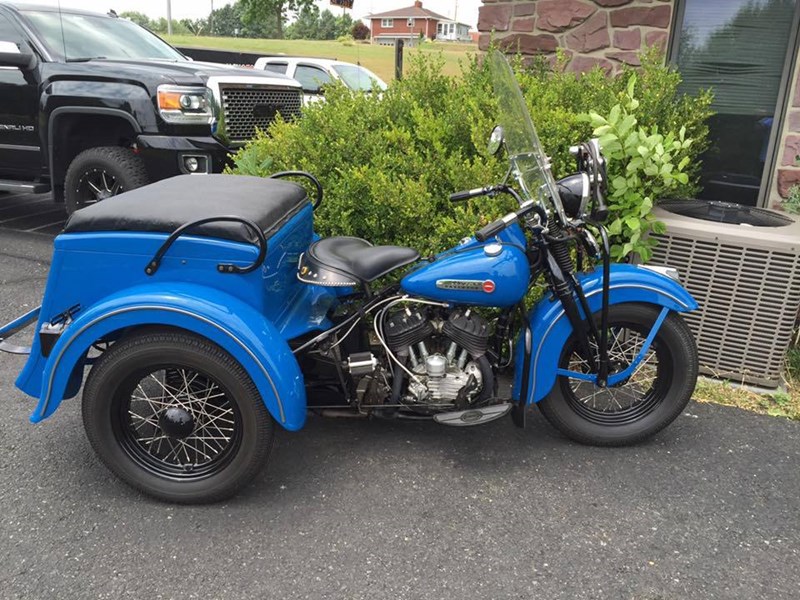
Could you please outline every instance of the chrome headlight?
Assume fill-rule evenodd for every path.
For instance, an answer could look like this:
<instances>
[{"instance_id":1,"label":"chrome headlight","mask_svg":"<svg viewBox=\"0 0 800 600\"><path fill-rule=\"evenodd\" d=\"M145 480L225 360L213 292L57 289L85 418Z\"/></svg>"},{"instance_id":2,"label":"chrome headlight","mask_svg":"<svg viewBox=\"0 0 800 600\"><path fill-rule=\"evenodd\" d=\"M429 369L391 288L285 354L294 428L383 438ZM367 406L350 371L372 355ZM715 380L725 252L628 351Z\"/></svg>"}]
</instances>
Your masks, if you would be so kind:
<instances>
[{"instance_id":1,"label":"chrome headlight","mask_svg":"<svg viewBox=\"0 0 800 600\"><path fill-rule=\"evenodd\" d=\"M209 97L209 91L205 88L169 85L160 85L157 90L157 102L160 115L167 123L194 125L204 125L211 124L214 119L213 109Z\"/></svg>"}]
</instances>

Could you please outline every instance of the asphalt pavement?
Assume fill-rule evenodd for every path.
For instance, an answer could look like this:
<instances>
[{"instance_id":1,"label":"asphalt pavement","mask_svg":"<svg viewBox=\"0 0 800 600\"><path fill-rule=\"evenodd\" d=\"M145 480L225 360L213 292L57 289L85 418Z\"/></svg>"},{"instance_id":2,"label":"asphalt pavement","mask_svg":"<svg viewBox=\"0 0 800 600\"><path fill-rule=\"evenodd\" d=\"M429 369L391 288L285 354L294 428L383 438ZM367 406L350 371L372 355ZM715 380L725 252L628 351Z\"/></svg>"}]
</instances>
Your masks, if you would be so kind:
<instances>
[{"instance_id":1,"label":"asphalt pavement","mask_svg":"<svg viewBox=\"0 0 800 600\"><path fill-rule=\"evenodd\" d=\"M63 203L54 202L51 194L14 194L0 192L0 229L5 229L55 235L62 229L66 217Z\"/></svg>"},{"instance_id":2,"label":"asphalt pavement","mask_svg":"<svg viewBox=\"0 0 800 600\"><path fill-rule=\"evenodd\" d=\"M473 428L448 428L431 423L310 419L303 432L279 432L268 468L249 488L228 503L201 507L174 506L147 499L115 480L95 457L82 431L79 398L65 402L52 418L36 426L27 421L35 403L12 386L24 359L0 354L0 598L192 598L501 599L763 599L800 597L800 425L725 407L692 403L671 427L647 443L632 448L604 449L579 446L560 437L534 409L527 430L516 429L508 419ZM38 233L12 231L0 225L0 322L5 322L37 304L45 282L52 238Z\"/></svg>"}]
</instances>

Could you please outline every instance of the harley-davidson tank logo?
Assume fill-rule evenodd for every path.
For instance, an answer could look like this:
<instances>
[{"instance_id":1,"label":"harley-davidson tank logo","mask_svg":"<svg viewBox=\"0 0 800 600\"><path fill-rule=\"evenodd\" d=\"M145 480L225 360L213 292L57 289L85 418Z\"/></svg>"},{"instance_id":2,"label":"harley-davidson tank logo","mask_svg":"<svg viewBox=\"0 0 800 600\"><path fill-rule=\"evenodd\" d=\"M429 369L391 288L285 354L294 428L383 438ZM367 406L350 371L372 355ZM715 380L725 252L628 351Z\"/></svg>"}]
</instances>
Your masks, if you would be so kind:
<instances>
[{"instance_id":1,"label":"harley-davidson tank logo","mask_svg":"<svg viewBox=\"0 0 800 600\"><path fill-rule=\"evenodd\" d=\"M436 287L442 289L469 291L482 291L486 293L490 293L494 292L496 288L495 283L491 280L472 280L450 279L442 279L436 281Z\"/></svg>"}]
</instances>

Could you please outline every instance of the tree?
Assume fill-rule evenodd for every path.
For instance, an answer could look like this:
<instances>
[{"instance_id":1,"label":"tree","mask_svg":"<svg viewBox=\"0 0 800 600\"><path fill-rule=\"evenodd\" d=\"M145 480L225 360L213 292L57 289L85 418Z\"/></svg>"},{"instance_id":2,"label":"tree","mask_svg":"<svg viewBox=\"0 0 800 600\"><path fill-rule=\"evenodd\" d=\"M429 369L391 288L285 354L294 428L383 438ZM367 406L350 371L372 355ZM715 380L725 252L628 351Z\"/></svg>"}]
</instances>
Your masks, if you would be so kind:
<instances>
[{"instance_id":1,"label":"tree","mask_svg":"<svg viewBox=\"0 0 800 600\"><path fill-rule=\"evenodd\" d=\"M336 29L334 39L341 37L350 35L351 30L353 25L353 19L349 14L345 13L340 16L336 17Z\"/></svg>"},{"instance_id":2,"label":"tree","mask_svg":"<svg viewBox=\"0 0 800 600\"><path fill-rule=\"evenodd\" d=\"M267 23L274 23L276 28L276 38L283 38L283 24L286 20L288 11L298 11L305 7L313 4L315 0L240 0L243 10L243 22L247 25L255 25Z\"/></svg>"},{"instance_id":3,"label":"tree","mask_svg":"<svg viewBox=\"0 0 800 600\"><path fill-rule=\"evenodd\" d=\"M314 4L302 7L295 22L288 27L286 33L286 37L293 39L319 39L319 21L320 13L319 8Z\"/></svg>"},{"instance_id":4,"label":"tree","mask_svg":"<svg viewBox=\"0 0 800 600\"><path fill-rule=\"evenodd\" d=\"M239 2L233 4L229 4L213 11L211 15L211 19L213 24L210 34L225 37L233 37L238 35L242 35L244 28L242 21L242 9Z\"/></svg>"},{"instance_id":5,"label":"tree","mask_svg":"<svg viewBox=\"0 0 800 600\"><path fill-rule=\"evenodd\" d=\"M199 37L207 28L207 20L203 19L189 20L191 19L183 19L178 22L194 35Z\"/></svg>"},{"instance_id":6,"label":"tree","mask_svg":"<svg viewBox=\"0 0 800 600\"><path fill-rule=\"evenodd\" d=\"M145 28L152 30L154 29L153 23L150 20L145 14L139 12L133 11L127 11L120 14L119 17L127 19Z\"/></svg>"},{"instance_id":7,"label":"tree","mask_svg":"<svg viewBox=\"0 0 800 600\"><path fill-rule=\"evenodd\" d=\"M336 17L327 9L320 13L318 35L317 39L328 40L334 40L337 36L337 26Z\"/></svg>"},{"instance_id":8,"label":"tree","mask_svg":"<svg viewBox=\"0 0 800 600\"><path fill-rule=\"evenodd\" d=\"M356 21L353 25L351 29L351 34L354 39L359 40L364 40L369 39L371 33L370 28L360 21Z\"/></svg>"}]
</instances>

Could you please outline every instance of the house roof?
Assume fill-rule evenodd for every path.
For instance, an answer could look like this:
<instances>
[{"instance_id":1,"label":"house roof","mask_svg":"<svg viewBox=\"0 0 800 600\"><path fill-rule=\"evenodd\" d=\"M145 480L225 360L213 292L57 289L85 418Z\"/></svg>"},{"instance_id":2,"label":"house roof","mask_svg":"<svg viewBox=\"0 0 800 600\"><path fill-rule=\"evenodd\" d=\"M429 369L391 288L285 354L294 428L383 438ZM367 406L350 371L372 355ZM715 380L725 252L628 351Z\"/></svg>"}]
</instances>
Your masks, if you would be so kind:
<instances>
[{"instance_id":1,"label":"house roof","mask_svg":"<svg viewBox=\"0 0 800 600\"><path fill-rule=\"evenodd\" d=\"M371 14L366 17L370 19L385 18L428 18L438 20L443 20L450 21L451 19L419 6L411 6L405 8L395 9L387 12Z\"/></svg>"}]
</instances>

